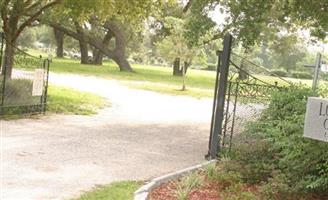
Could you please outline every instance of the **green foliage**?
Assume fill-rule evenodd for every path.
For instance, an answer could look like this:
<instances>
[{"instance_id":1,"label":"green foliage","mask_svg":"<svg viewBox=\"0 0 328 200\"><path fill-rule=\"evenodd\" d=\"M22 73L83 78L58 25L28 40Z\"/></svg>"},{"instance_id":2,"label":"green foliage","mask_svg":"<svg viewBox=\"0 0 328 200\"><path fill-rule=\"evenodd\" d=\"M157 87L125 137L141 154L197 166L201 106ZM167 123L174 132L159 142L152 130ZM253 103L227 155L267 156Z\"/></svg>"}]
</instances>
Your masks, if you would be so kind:
<instances>
[{"instance_id":1,"label":"green foliage","mask_svg":"<svg viewBox=\"0 0 328 200\"><path fill-rule=\"evenodd\" d=\"M213 164L207 165L204 170L206 177L211 181L215 180L216 170L216 165L215 163Z\"/></svg>"},{"instance_id":2,"label":"green foliage","mask_svg":"<svg viewBox=\"0 0 328 200\"><path fill-rule=\"evenodd\" d=\"M284 77L288 77L288 72L284 71L286 70L280 69L275 69L270 71L272 72L272 73L279 76Z\"/></svg>"},{"instance_id":3,"label":"green foliage","mask_svg":"<svg viewBox=\"0 0 328 200\"><path fill-rule=\"evenodd\" d=\"M253 139L247 138L240 139L240 141L237 141L238 145L233 152L232 157L233 158L230 162L226 162L225 166L226 170L236 172L240 172L243 180L249 183L256 184L261 183L259 182L265 181L269 178L273 169L274 171L273 162L274 162L273 158L274 158L268 148L269 146L268 142L264 141L258 141ZM248 141L245 143L241 141ZM249 147L252 146L252 148Z\"/></svg>"},{"instance_id":4,"label":"green foliage","mask_svg":"<svg viewBox=\"0 0 328 200\"><path fill-rule=\"evenodd\" d=\"M224 171L222 172L217 172L214 177L214 180L218 182L223 189L225 189L235 185L238 184L242 183L241 175L237 172L228 171Z\"/></svg>"},{"instance_id":5,"label":"green foliage","mask_svg":"<svg viewBox=\"0 0 328 200\"><path fill-rule=\"evenodd\" d=\"M231 186L224 190L222 195L224 200L256 200L258 199L254 193L248 191L244 191L244 185L240 183L239 184L235 184Z\"/></svg>"},{"instance_id":6,"label":"green foliage","mask_svg":"<svg viewBox=\"0 0 328 200\"><path fill-rule=\"evenodd\" d=\"M173 63L173 62L175 58L179 58L183 62L191 63L192 59L197 55L197 49L195 48L190 48L188 45L186 38L184 37L185 27L185 22L183 19L172 17L166 17L164 20L164 25L169 31L171 33L160 42L156 43L157 50L161 57L165 59L168 63Z\"/></svg>"},{"instance_id":7,"label":"green foliage","mask_svg":"<svg viewBox=\"0 0 328 200\"><path fill-rule=\"evenodd\" d=\"M91 191L85 193L75 200L132 200L133 198L133 193L140 187L142 183L133 181L123 181L121 182L115 182L110 184L106 186L102 186L98 187Z\"/></svg>"},{"instance_id":8,"label":"green foliage","mask_svg":"<svg viewBox=\"0 0 328 200\"><path fill-rule=\"evenodd\" d=\"M301 72L295 71L291 73L291 75L293 78L302 79L311 79L313 78L311 73L307 72Z\"/></svg>"},{"instance_id":9,"label":"green foliage","mask_svg":"<svg viewBox=\"0 0 328 200\"><path fill-rule=\"evenodd\" d=\"M269 179L268 182L267 182L260 187L261 196L265 199L270 199L268 200L275 199L285 199L283 200L291 199L289 200L296 199L300 199L295 196L301 197L299 196L301 196L299 192L293 191L293 188L289 186L288 182L289 182L287 177L283 174L278 174Z\"/></svg>"},{"instance_id":10,"label":"green foliage","mask_svg":"<svg viewBox=\"0 0 328 200\"><path fill-rule=\"evenodd\" d=\"M240 140L241 142L235 145L235 149L232 154L233 160L233 164L237 165L236 169L240 172L244 179L252 183L262 181L278 185L276 189L280 191L266 191L269 193L274 193L313 192L317 192L320 194L327 195L328 187L328 144L326 143L309 139L303 137L304 116L305 114L307 97L315 95L310 90L305 88L295 87L286 92L277 92L273 94L269 107L263 112L261 117L258 121L250 123L245 132L244 137ZM254 179L250 178L251 172L256 178ZM267 186L274 190L274 187Z\"/></svg>"}]
</instances>

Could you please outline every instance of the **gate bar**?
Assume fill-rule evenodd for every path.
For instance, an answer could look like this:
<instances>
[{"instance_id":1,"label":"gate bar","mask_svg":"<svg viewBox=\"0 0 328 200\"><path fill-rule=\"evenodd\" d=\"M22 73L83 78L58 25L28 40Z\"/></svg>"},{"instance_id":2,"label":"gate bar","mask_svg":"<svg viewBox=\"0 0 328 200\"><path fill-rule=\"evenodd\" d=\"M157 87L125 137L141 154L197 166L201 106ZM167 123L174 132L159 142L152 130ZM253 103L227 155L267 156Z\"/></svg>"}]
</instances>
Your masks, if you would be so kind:
<instances>
[{"instance_id":1,"label":"gate bar","mask_svg":"<svg viewBox=\"0 0 328 200\"><path fill-rule=\"evenodd\" d=\"M1 117L4 113L4 106L5 90L6 73L6 71L5 64L4 66L2 60L3 56L3 52L5 39L4 36L4 32L0 32L1 43L0 52L0 69L1 67L0 75L2 75L3 76L1 92L1 98L0 111L0 115Z\"/></svg>"},{"instance_id":2,"label":"gate bar","mask_svg":"<svg viewBox=\"0 0 328 200\"><path fill-rule=\"evenodd\" d=\"M227 86L229 67L230 58L232 42L232 35L230 34L226 34L224 38L223 44L224 44L222 55L222 61L220 69L220 78L219 82L218 95L216 101L216 105L214 121L214 122L210 125L215 127L214 128L212 135L210 136L209 157L212 159L216 159L218 156L220 146L219 145L221 139L224 111L225 99L225 95Z\"/></svg>"}]
</instances>

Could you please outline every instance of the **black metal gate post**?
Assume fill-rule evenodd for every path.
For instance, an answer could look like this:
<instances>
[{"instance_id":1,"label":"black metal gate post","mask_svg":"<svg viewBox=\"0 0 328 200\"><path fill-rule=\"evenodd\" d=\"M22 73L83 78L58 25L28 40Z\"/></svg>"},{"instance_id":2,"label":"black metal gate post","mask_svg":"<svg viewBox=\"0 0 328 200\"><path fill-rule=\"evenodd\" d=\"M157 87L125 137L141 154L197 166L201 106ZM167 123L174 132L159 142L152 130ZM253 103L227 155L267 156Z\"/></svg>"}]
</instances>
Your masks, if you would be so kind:
<instances>
[{"instance_id":1,"label":"black metal gate post","mask_svg":"<svg viewBox=\"0 0 328 200\"><path fill-rule=\"evenodd\" d=\"M50 61L51 60L47 59L46 58L45 63L46 77L46 81L44 83L44 91L43 96L44 96L42 104L43 104L43 114L45 114L47 109L47 103L48 89L49 77Z\"/></svg>"},{"instance_id":2,"label":"black metal gate post","mask_svg":"<svg viewBox=\"0 0 328 200\"><path fill-rule=\"evenodd\" d=\"M224 45L222 54L221 59L222 60L220 68L219 85L217 92L216 99L213 100L216 101L214 111L215 109L214 116L214 120L212 120L211 128L211 130L213 126L213 131L212 131L210 136L209 151L209 158L212 159L216 159L218 156L220 146L220 142L222 134L223 121L224 115L225 97L227 85L229 72L229 66L231 50L232 38L231 34L226 34L224 38L224 42L223 43Z\"/></svg>"},{"instance_id":3,"label":"black metal gate post","mask_svg":"<svg viewBox=\"0 0 328 200\"><path fill-rule=\"evenodd\" d=\"M212 111L211 123L210 132L209 142L208 147L209 145L209 150L207 154L205 156L206 159L210 159L211 158L210 153L210 147L213 133L214 129L214 121L215 113L217 105L216 102L218 90L219 74L220 74L221 60L222 51L220 50L218 50L217 53L218 59L216 73L216 77L215 86L214 95Z\"/></svg>"}]
</instances>

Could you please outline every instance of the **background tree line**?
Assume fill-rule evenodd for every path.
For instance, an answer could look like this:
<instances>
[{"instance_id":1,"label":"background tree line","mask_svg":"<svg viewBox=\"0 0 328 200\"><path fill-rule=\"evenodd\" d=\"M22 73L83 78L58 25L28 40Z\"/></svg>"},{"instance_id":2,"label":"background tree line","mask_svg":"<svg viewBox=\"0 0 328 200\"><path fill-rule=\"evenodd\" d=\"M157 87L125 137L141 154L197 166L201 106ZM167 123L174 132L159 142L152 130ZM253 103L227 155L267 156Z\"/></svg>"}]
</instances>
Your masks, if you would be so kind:
<instances>
[{"instance_id":1,"label":"background tree line","mask_svg":"<svg viewBox=\"0 0 328 200\"><path fill-rule=\"evenodd\" d=\"M299 35L300 31L309 30L314 38L323 42L326 38L328 28L327 21L327 15L328 2L319 0L313 1L273 1L251 0L244 1L194 0L185 1L163 0L142 0L130 1L126 0L114 1L98 0L94 1L84 0L0 0L1 21L6 40L5 57L3 64L8 70L6 74L11 77L15 51L13 46L19 46L27 48L45 47L49 49L56 49L56 57L62 57L66 54L80 58L82 64L91 64L102 65L103 58L105 57L115 62L121 71L133 71L130 62L139 62L147 64L155 64L175 66L174 75L182 75L181 65L186 73L189 66L214 68L216 61L215 50L220 48L221 39L225 33L229 32L233 34L236 39L234 50L240 54L267 67L274 69L283 69L287 72L303 70L302 63L313 59L313 54L306 49L307 43ZM219 26L210 18L211 13L221 11L224 23ZM6 69L2 66L2 72Z\"/></svg>"}]
</instances>

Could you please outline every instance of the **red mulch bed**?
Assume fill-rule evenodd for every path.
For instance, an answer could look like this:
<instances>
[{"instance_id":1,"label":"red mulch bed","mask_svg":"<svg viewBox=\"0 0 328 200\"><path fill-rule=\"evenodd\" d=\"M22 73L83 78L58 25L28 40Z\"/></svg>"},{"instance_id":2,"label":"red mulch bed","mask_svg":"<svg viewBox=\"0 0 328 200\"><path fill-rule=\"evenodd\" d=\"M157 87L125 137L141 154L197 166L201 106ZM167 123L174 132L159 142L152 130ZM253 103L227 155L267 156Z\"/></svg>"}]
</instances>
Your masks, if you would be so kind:
<instances>
[{"instance_id":1,"label":"red mulch bed","mask_svg":"<svg viewBox=\"0 0 328 200\"><path fill-rule=\"evenodd\" d=\"M188 197L188 200L221 200L220 196L218 192L220 188L219 185L213 182L205 181L205 183L198 189L193 189L190 193ZM175 196L176 184L178 183L174 182L170 182L161 185L155 189L150 193L149 198L151 200L178 200Z\"/></svg>"},{"instance_id":2,"label":"red mulch bed","mask_svg":"<svg viewBox=\"0 0 328 200\"><path fill-rule=\"evenodd\" d=\"M201 187L197 189L194 189L189 193L188 200L223 200L220 194L220 191L222 191L222 185L221 185L217 182L212 182L205 179L205 180ZM178 200L175 196L176 187L180 180L176 180L176 181L165 183L154 189L149 195L149 200ZM328 200L328 197L318 197L320 196L314 194L310 195L303 199L297 199L300 200ZM259 194L258 188L254 185L245 185L244 190L245 191L249 191L255 194Z\"/></svg>"}]
</instances>

